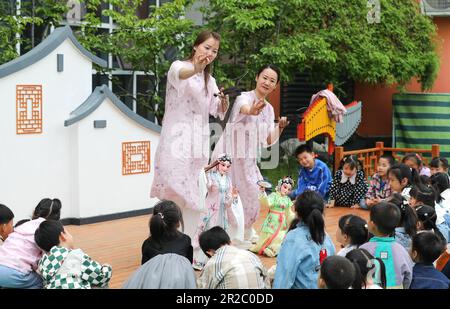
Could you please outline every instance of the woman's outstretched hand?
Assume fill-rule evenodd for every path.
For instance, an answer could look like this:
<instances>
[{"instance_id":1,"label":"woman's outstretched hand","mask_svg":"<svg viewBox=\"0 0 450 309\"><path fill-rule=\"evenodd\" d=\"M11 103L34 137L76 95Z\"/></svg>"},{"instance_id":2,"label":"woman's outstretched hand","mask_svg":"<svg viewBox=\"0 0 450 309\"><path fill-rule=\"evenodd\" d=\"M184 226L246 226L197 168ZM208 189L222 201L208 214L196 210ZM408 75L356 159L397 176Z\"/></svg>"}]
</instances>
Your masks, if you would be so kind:
<instances>
[{"instance_id":1,"label":"woman's outstretched hand","mask_svg":"<svg viewBox=\"0 0 450 309\"><path fill-rule=\"evenodd\" d=\"M192 61L194 66L194 69L195 73L199 73L202 72L209 63L210 62L210 58L208 56L200 54L200 55L193 57Z\"/></svg>"},{"instance_id":2,"label":"woman's outstretched hand","mask_svg":"<svg viewBox=\"0 0 450 309\"><path fill-rule=\"evenodd\" d=\"M265 104L264 98L262 98L257 101L254 102L251 107L250 110L249 114L252 115L259 115L264 107L265 107L266 102Z\"/></svg>"},{"instance_id":3,"label":"woman's outstretched hand","mask_svg":"<svg viewBox=\"0 0 450 309\"><path fill-rule=\"evenodd\" d=\"M221 105L222 111L223 112L225 113L228 109L229 105L229 96L223 93L224 89L222 86L218 95L221 101Z\"/></svg>"},{"instance_id":4,"label":"woman's outstretched hand","mask_svg":"<svg viewBox=\"0 0 450 309\"><path fill-rule=\"evenodd\" d=\"M281 129L283 129L288 126L290 122L287 119L287 117L281 117L280 119L279 117L278 123L278 127Z\"/></svg>"}]
</instances>

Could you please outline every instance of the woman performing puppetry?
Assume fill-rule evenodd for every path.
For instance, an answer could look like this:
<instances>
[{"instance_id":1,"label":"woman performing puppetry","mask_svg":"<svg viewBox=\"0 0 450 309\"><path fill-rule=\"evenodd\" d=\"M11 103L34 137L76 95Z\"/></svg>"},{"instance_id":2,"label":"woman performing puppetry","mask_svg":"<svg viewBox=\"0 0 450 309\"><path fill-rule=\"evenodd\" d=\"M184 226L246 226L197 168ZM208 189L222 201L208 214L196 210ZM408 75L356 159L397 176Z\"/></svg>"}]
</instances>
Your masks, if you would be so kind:
<instances>
[{"instance_id":1,"label":"woman performing puppetry","mask_svg":"<svg viewBox=\"0 0 450 309\"><path fill-rule=\"evenodd\" d=\"M289 123L285 117L281 117L277 124L274 123L274 109L266 100L267 95L274 91L280 79L280 70L275 66L270 64L262 67L256 75L256 86L253 91L245 92L237 97L230 115L230 119L213 152L212 159L223 153L229 153L234 161L231 167L231 178L233 183L237 188L244 208L245 230L245 239L256 243L257 236L252 227L259 213L260 206L259 197L259 188L257 181L263 179L257 164L257 155L261 147L269 147L276 143L283 130Z\"/></svg>"},{"instance_id":2,"label":"woman performing puppetry","mask_svg":"<svg viewBox=\"0 0 450 309\"><path fill-rule=\"evenodd\" d=\"M185 61L177 61L173 62L167 75L167 82L165 108L160 141L155 156L155 174L151 190L150 196L173 201L182 209L185 226L184 233L193 238L201 210L199 201L202 197L198 181L199 173L209 163L209 115L223 119L228 107L228 98L218 88L214 78L210 74L210 68L219 51L220 37L216 32L203 31L198 36L193 46L190 57Z\"/></svg>"}]
</instances>

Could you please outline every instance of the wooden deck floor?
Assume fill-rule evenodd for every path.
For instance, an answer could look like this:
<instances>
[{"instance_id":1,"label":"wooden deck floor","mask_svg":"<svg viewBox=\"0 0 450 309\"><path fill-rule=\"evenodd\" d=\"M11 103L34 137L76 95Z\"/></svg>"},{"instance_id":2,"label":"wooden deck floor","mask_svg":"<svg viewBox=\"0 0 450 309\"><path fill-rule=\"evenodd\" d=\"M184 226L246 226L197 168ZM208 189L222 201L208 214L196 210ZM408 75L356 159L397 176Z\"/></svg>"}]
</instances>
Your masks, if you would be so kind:
<instances>
[{"instance_id":1,"label":"wooden deck floor","mask_svg":"<svg viewBox=\"0 0 450 309\"><path fill-rule=\"evenodd\" d=\"M149 231L148 225L149 215L136 217L80 226L71 225L67 227L68 231L74 236L76 247L81 248L94 259L102 263L107 263L111 265L113 269L113 274L110 285L111 288L120 288L125 281L131 274L135 270L140 266L141 254L141 246L144 240L148 237ZM368 211L345 208L333 208L325 210L326 229L328 233L332 238L337 249L338 247L335 237L338 219L345 214L352 213L361 216L367 220L369 215ZM276 263L276 258L269 258L260 256L261 260L266 267L269 268ZM258 230L262 223L267 213L267 209L262 209L260 217L254 226Z\"/></svg>"}]
</instances>

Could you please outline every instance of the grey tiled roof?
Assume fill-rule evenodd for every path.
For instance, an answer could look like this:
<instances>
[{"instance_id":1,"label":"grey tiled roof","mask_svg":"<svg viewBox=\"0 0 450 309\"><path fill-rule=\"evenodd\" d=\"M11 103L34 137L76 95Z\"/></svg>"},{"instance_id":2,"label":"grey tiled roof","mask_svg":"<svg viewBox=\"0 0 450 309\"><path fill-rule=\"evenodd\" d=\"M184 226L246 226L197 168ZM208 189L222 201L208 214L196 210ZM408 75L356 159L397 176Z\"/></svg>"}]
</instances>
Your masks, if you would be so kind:
<instances>
[{"instance_id":1,"label":"grey tiled roof","mask_svg":"<svg viewBox=\"0 0 450 309\"><path fill-rule=\"evenodd\" d=\"M106 85L102 85L95 88L93 92L79 107L72 111L70 115L71 117L65 121L64 125L69 126L81 120L86 117L99 107L105 99L105 98L109 98L114 105L123 113L131 119L143 126L155 132L160 133L162 127L150 121L135 113L131 110L113 93L109 89Z\"/></svg>"},{"instance_id":2,"label":"grey tiled roof","mask_svg":"<svg viewBox=\"0 0 450 309\"><path fill-rule=\"evenodd\" d=\"M87 50L78 42L69 26L65 26L56 29L45 39L41 43L25 54L7 63L0 65L0 78L4 77L21 70L33 64L47 56L68 38L80 52L94 63L100 66L106 67L108 62L96 56Z\"/></svg>"}]
</instances>

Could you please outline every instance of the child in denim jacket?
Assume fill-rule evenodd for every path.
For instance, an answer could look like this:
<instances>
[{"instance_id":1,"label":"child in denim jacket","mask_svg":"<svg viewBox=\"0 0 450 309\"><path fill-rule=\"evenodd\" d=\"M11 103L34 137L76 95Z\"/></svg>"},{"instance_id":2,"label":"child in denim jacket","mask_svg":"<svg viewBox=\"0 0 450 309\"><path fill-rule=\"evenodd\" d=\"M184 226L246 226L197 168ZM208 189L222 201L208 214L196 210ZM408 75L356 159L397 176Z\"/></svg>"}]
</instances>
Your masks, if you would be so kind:
<instances>
[{"instance_id":1,"label":"child in denim jacket","mask_svg":"<svg viewBox=\"0 0 450 309\"><path fill-rule=\"evenodd\" d=\"M273 288L286 289L294 288L311 289L316 289L321 262L327 257L335 254L335 248L330 238L325 231L323 215L324 206L324 202L320 194L309 190L302 193L295 201L295 210L297 217L293 221L280 249L279 255L278 255Z\"/></svg>"}]
</instances>

